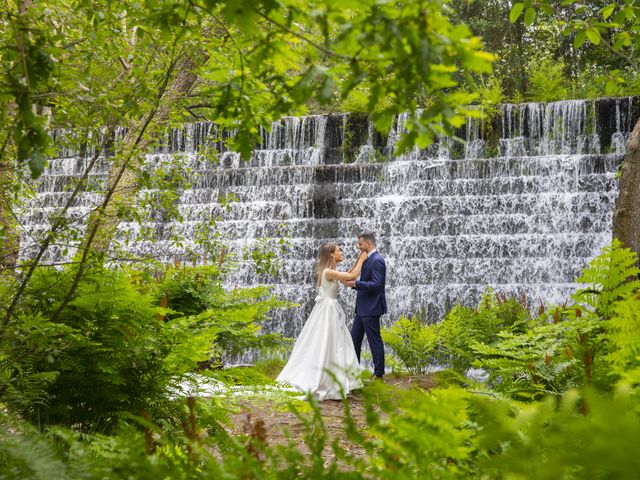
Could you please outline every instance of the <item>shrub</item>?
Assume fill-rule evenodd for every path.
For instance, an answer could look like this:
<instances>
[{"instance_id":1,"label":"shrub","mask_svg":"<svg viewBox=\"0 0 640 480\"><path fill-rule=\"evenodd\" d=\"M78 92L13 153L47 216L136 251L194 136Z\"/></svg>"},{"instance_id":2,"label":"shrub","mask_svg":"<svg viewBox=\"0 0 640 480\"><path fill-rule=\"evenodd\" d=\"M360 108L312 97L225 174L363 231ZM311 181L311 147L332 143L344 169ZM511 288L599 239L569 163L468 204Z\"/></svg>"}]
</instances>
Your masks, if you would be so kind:
<instances>
[{"instance_id":1,"label":"shrub","mask_svg":"<svg viewBox=\"0 0 640 480\"><path fill-rule=\"evenodd\" d=\"M527 71L528 85L527 100L535 102L548 102L562 100L568 98L568 92L565 79L563 62L547 57L535 58L529 63Z\"/></svg>"},{"instance_id":2,"label":"shrub","mask_svg":"<svg viewBox=\"0 0 640 480\"><path fill-rule=\"evenodd\" d=\"M221 369L209 374L212 377L228 385L242 385L261 386L275 383L274 380L258 369L250 366L236 367Z\"/></svg>"},{"instance_id":3,"label":"shrub","mask_svg":"<svg viewBox=\"0 0 640 480\"><path fill-rule=\"evenodd\" d=\"M640 465L637 442L640 431L637 398L624 391L603 395L590 390L570 390L559 398L527 405L453 388L428 392L417 390L391 390L382 384L363 389L361 406L364 410L364 421L354 418L348 401L344 402L344 431L332 440L318 403L310 401L311 412L303 413L291 403L291 408L299 421L298 438L271 446L263 418L248 418L244 436L226 437L207 435L208 426L216 422L192 400L188 402L189 419L180 435L169 436L148 422L142 430L126 423L111 435L84 435L60 427L43 433L18 420L10 421L0 413L0 471L5 479L42 479L89 480L105 478L139 480L157 477L178 479L267 478L283 480L303 478L364 480L492 478L532 478L531 465L535 465L535 479L635 478Z\"/></svg>"},{"instance_id":4,"label":"shrub","mask_svg":"<svg viewBox=\"0 0 640 480\"><path fill-rule=\"evenodd\" d=\"M636 290L640 289L640 281L638 277L640 270L637 266L637 254L628 248L624 248L622 243L618 239L614 239L611 245L604 247L600 255L593 259L583 273L577 280L577 282L588 284L586 288L578 290L574 296L575 300L584 304L592 309L603 319L609 319L612 315L614 306L617 301L628 298L633 295Z\"/></svg>"},{"instance_id":5,"label":"shrub","mask_svg":"<svg viewBox=\"0 0 640 480\"><path fill-rule=\"evenodd\" d=\"M115 416L124 411L139 413L142 409L149 409L162 397L171 376L177 374L164 369L164 361L173 348L169 331L156 316L157 311L148 298L136 292L122 272L98 269L91 271L79 285L75 297L55 322L49 321L68 289L69 272L41 268L31 281L24 306L10 324L3 337L3 383L8 387L2 400L26 418L38 423L57 423L77 426L83 429L95 428L102 429L113 422ZM33 380L43 378L49 381L34 384Z\"/></svg>"},{"instance_id":6,"label":"shrub","mask_svg":"<svg viewBox=\"0 0 640 480\"><path fill-rule=\"evenodd\" d=\"M634 96L640 94L640 77L636 69L630 68L619 70L609 70L605 68L594 64L590 64L585 66L577 75L573 84L572 98L595 98L607 96L617 97L628 96Z\"/></svg>"},{"instance_id":7,"label":"shrub","mask_svg":"<svg viewBox=\"0 0 640 480\"><path fill-rule=\"evenodd\" d=\"M88 272L79 284L76 295L55 321L49 320L68 290L70 279L69 271L41 268L31 281L19 311L1 337L2 356L0 360L0 393L3 402L13 411L38 424L62 424L85 430L107 431L114 427L122 416L144 412L154 416L168 415L174 408L168 397L168 386L213 357L216 363L249 347L258 348L280 343L280 335L259 335L266 312L285 304L270 297L266 288L238 290L228 293L212 283L218 280L209 268L199 267L171 274L166 281L171 298L179 298L176 304L190 313L186 315L157 304L158 295L148 288L141 294L129 273L117 270L95 269Z\"/></svg>"},{"instance_id":8,"label":"shrub","mask_svg":"<svg viewBox=\"0 0 640 480\"><path fill-rule=\"evenodd\" d=\"M580 311L580 318L570 309L560 310L552 316L561 319L556 323L544 323L528 330L524 333L503 332L498 335L498 339L490 344L474 343L470 346L479 359L473 365L484 368L489 374L487 380L493 389L519 400L529 401L539 399L549 394L558 395L570 388L577 387L589 382L593 378L594 360L592 353L600 347L601 341L597 335L599 328L598 319L586 312Z\"/></svg>"},{"instance_id":9,"label":"shrub","mask_svg":"<svg viewBox=\"0 0 640 480\"><path fill-rule=\"evenodd\" d=\"M640 270L636 266L636 255L616 240L609 246L604 248L599 256L592 260L578 281L588 284L572 296L579 304L550 309L533 325L525 332L501 332L498 341L478 341L469 345L478 357L476 365L489 371L488 381L494 389L521 400L538 399L548 394L558 395L570 388L592 384L604 390L610 389L616 378L635 378L632 357L636 351L633 341L633 333L637 327L637 319L633 309L637 304L634 294L640 286L636 276ZM608 325L608 320L615 315L615 321ZM604 334L607 329L610 336Z\"/></svg>"},{"instance_id":10,"label":"shrub","mask_svg":"<svg viewBox=\"0 0 640 480\"><path fill-rule=\"evenodd\" d=\"M608 345L607 361L614 380L636 387L640 384L640 289L635 295L617 303L613 309L613 316L606 326L606 338Z\"/></svg>"},{"instance_id":11,"label":"shrub","mask_svg":"<svg viewBox=\"0 0 640 480\"><path fill-rule=\"evenodd\" d=\"M504 91L501 79L496 76L492 76L485 82L483 82L479 92L479 99L481 103L483 112L485 116L485 121L488 125L499 111L500 107L504 102Z\"/></svg>"},{"instance_id":12,"label":"shrub","mask_svg":"<svg viewBox=\"0 0 640 480\"><path fill-rule=\"evenodd\" d=\"M472 409L476 414L472 416L473 422L478 424L478 445L485 454L478 457L477 468L484 478L533 478L541 480L610 478L614 479L635 478L640 467L640 451L637 440L640 431L637 404L628 392L611 395L602 395L590 390L583 392L572 390L565 393L559 402L551 398L531 406L519 407L504 401L489 401L482 398L470 397Z\"/></svg>"},{"instance_id":13,"label":"shrub","mask_svg":"<svg viewBox=\"0 0 640 480\"><path fill-rule=\"evenodd\" d=\"M415 315L409 318L402 316L392 326L383 328L381 332L383 340L394 352L405 365L408 370L415 374L425 373L432 360L435 350L437 339L436 332L434 326L426 324Z\"/></svg>"},{"instance_id":14,"label":"shrub","mask_svg":"<svg viewBox=\"0 0 640 480\"><path fill-rule=\"evenodd\" d=\"M531 320L529 306L525 297L518 298L494 294L490 288L483 296L477 308L472 308L461 306L455 306L445 317L437 327L438 341L437 358L442 364L451 366L456 371L463 373L471 366L476 357L471 345L477 343L490 343L498 339L498 333L502 331L515 332L522 332Z\"/></svg>"},{"instance_id":15,"label":"shrub","mask_svg":"<svg viewBox=\"0 0 640 480\"><path fill-rule=\"evenodd\" d=\"M221 284L223 274L217 266L203 266L198 268L170 267L164 271L161 280L155 284L151 290L156 304L161 305L169 310L165 316L170 319L182 316L195 315L216 305L223 303L226 298L226 294Z\"/></svg>"}]
</instances>

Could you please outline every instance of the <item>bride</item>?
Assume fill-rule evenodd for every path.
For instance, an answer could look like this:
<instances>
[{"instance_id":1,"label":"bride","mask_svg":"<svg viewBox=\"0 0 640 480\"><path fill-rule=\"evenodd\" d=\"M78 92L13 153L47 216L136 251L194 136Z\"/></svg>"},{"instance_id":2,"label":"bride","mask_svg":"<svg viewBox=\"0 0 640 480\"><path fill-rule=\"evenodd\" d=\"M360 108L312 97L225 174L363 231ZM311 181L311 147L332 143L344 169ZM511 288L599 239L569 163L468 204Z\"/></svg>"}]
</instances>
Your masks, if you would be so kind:
<instances>
[{"instance_id":1,"label":"bride","mask_svg":"<svg viewBox=\"0 0 640 480\"><path fill-rule=\"evenodd\" d=\"M319 290L315 305L296 341L287 363L277 378L277 382L286 383L304 392L312 392L320 401L330 399L341 399L341 387L345 394L354 389L363 387L358 377L361 371L350 333L346 325L344 312L337 300L337 293L340 281L354 280L358 277L363 263L368 255L363 252L350 272L342 272L335 269L336 265L344 260L340 247L333 243L326 243L321 246L317 270L317 283Z\"/></svg>"}]
</instances>

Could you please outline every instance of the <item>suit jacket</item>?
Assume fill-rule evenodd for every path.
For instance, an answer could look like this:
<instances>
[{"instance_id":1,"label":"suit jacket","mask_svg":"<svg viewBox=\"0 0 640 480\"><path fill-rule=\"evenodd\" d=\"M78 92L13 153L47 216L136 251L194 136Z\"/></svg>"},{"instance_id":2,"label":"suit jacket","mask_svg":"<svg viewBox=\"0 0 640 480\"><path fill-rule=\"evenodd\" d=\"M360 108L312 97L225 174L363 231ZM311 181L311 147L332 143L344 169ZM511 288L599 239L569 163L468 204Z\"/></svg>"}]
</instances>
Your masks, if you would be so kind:
<instances>
[{"instance_id":1,"label":"suit jacket","mask_svg":"<svg viewBox=\"0 0 640 480\"><path fill-rule=\"evenodd\" d=\"M387 313L387 307L385 294L386 266L384 259L377 250L366 260L362 266L360 276L360 280L356 281L355 286L357 293L355 311L358 316L380 316Z\"/></svg>"}]
</instances>

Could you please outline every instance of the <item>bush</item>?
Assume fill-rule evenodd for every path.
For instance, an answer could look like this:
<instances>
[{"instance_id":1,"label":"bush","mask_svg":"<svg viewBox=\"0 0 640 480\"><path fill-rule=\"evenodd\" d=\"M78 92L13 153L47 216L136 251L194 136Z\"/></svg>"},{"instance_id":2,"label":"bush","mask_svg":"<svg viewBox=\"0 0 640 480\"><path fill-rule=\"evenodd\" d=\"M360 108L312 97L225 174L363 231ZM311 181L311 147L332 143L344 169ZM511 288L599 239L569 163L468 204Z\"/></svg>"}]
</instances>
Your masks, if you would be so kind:
<instances>
[{"instance_id":1,"label":"bush","mask_svg":"<svg viewBox=\"0 0 640 480\"><path fill-rule=\"evenodd\" d=\"M481 103L483 113L485 117L485 125L489 126L494 118L498 113L502 104L504 103L504 91L501 79L496 76L491 76L488 80L481 85L479 92L479 99Z\"/></svg>"},{"instance_id":2,"label":"bush","mask_svg":"<svg viewBox=\"0 0 640 480\"><path fill-rule=\"evenodd\" d=\"M125 422L111 435L83 435L60 427L43 433L18 420L10 421L0 413L0 470L4 479L119 479L140 480L157 477L181 479L254 478L290 479L303 478L363 480L373 478L385 480L413 479L516 478L556 479L633 478L640 467L640 452L636 441L640 433L640 422L637 398L624 389L613 394L600 394L590 390L570 390L559 397L528 405L454 388L430 391L389 389L386 385L375 384L361 391L365 422L352 416L349 401L344 402L344 430L332 440L318 403L311 401L311 413L302 413L291 403L291 409L300 421L299 438L271 445L262 418L248 419L244 435L229 438L207 434L217 420L194 400L188 401L188 419L179 435L168 436L149 422L143 424L143 430Z\"/></svg>"},{"instance_id":3,"label":"bush","mask_svg":"<svg viewBox=\"0 0 640 480\"><path fill-rule=\"evenodd\" d=\"M613 316L605 327L606 331L607 349L606 359L610 369L609 373L615 380L634 387L640 386L640 289L636 294L616 304L613 310Z\"/></svg>"},{"instance_id":4,"label":"bush","mask_svg":"<svg viewBox=\"0 0 640 480\"><path fill-rule=\"evenodd\" d=\"M535 102L548 102L562 100L568 98L568 92L564 72L564 66L563 62L547 57L535 58L529 63L527 71L528 85L527 100Z\"/></svg>"},{"instance_id":5,"label":"bush","mask_svg":"<svg viewBox=\"0 0 640 480\"><path fill-rule=\"evenodd\" d=\"M637 256L615 239L610 246L603 248L602 253L591 261L577 282L588 284L573 295L578 304L550 309L524 332L502 332L497 341L478 341L470 345L479 359L474 363L490 372L488 380L493 389L522 400L538 399L548 394L559 395L568 389L592 384L603 390L609 390L617 379L624 379L635 384L634 366L637 362L633 358L637 350L633 342L634 332L638 324L635 308L638 304L635 296L640 286L636 276L640 271L636 266Z\"/></svg>"},{"instance_id":6,"label":"bush","mask_svg":"<svg viewBox=\"0 0 640 480\"><path fill-rule=\"evenodd\" d=\"M606 96L618 97L627 96L635 96L640 94L640 76L636 69L628 68L621 70L610 70L593 64L591 65L586 65L577 76L574 82L572 96L574 98L589 98L593 99Z\"/></svg>"},{"instance_id":7,"label":"bush","mask_svg":"<svg viewBox=\"0 0 640 480\"><path fill-rule=\"evenodd\" d=\"M490 343L496 341L500 332L523 332L531 319L526 298L517 299L494 294L492 290L487 290L477 308L455 306L439 324L427 325L417 314L409 318L403 316L391 326L382 329L382 337L384 341L402 361L410 372L418 374L426 372L429 366L435 362L451 367L459 374L464 374L478 357L472 346L477 343Z\"/></svg>"},{"instance_id":8,"label":"bush","mask_svg":"<svg viewBox=\"0 0 640 480\"><path fill-rule=\"evenodd\" d=\"M531 406L518 408L506 401L488 401L484 399L471 397L472 410L477 412L472 418L479 426L477 443L487 455L479 459L477 465L486 478L533 478L541 480L568 479L617 479L636 478L640 463L640 450L637 439L640 434L640 420L638 416L638 405L630 394L621 392L614 395L602 395L589 390L583 392L572 390L565 393L559 402L551 398Z\"/></svg>"},{"instance_id":9,"label":"bush","mask_svg":"<svg viewBox=\"0 0 640 480\"><path fill-rule=\"evenodd\" d=\"M1 337L2 356L0 360L0 394L3 403L24 418L41 425L61 424L88 431L109 431L123 415L147 413L152 416L170 415L174 408L168 398L168 387L213 357L215 364L249 347L258 348L279 343L279 335L259 335L266 312L285 304L268 296L268 289L241 289L226 294L216 283L219 279L209 267L170 271L159 287L167 287L165 296L189 314L170 309L167 301L158 302L159 294L147 286L142 293L136 288L137 276L119 270L95 269L88 272L78 286L77 293L55 321L50 320L69 288L70 272L41 267L32 279L19 310Z\"/></svg>"},{"instance_id":10,"label":"bush","mask_svg":"<svg viewBox=\"0 0 640 480\"><path fill-rule=\"evenodd\" d=\"M139 413L143 409L148 410L164 396L164 391L171 377L177 373L165 370L164 364L173 347L170 331L156 316L157 311L148 298L135 291L122 272L101 269L91 271L79 285L76 295L56 321L50 320L69 288L70 272L41 269L33 278L25 297L25 304L9 325L3 337L2 383L8 387L2 400L26 418L37 423L74 425L83 429L95 428L102 429L113 422L115 416L124 411Z\"/></svg>"},{"instance_id":11,"label":"bush","mask_svg":"<svg viewBox=\"0 0 640 480\"><path fill-rule=\"evenodd\" d=\"M575 300L587 306L598 314L604 321L611 317L616 302L631 297L640 287L638 260L637 254L628 248L624 248L622 243L618 239L614 239L611 245L604 247L600 255L593 259L583 273L576 281L580 283L589 284L586 288L578 290L574 296Z\"/></svg>"},{"instance_id":12,"label":"bush","mask_svg":"<svg viewBox=\"0 0 640 480\"><path fill-rule=\"evenodd\" d=\"M432 361L433 356L435 352L437 337L434 326L426 324L415 315L410 318L402 316L392 326L388 327L382 328L381 334L384 342L389 346L405 365L408 370L412 373L417 374L425 373Z\"/></svg>"},{"instance_id":13,"label":"bush","mask_svg":"<svg viewBox=\"0 0 640 480\"><path fill-rule=\"evenodd\" d=\"M437 358L441 364L448 365L459 373L463 373L470 368L473 362L477 357L471 346L476 343L491 343L498 339L499 332L523 332L531 320L531 316L526 298L507 297L503 295L496 295L490 288L483 296L477 308L472 308L461 306L455 306L437 326L438 343Z\"/></svg>"},{"instance_id":14,"label":"bush","mask_svg":"<svg viewBox=\"0 0 640 480\"><path fill-rule=\"evenodd\" d=\"M536 400L550 394L559 395L570 388L579 387L592 380L595 367L593 353L601 347L601 341L597 334L600 328L597 318L578 309L579 317L573 309L556 310L553 315L558 319L557 323L542 323L523 333L504 332L498 335L498 339L490 344L475 343L470 346L479 359L473 365L483 368L489 373L487 381L493 390L498 391L516 399L525 401Z\"/></svg>"}]
</instances>

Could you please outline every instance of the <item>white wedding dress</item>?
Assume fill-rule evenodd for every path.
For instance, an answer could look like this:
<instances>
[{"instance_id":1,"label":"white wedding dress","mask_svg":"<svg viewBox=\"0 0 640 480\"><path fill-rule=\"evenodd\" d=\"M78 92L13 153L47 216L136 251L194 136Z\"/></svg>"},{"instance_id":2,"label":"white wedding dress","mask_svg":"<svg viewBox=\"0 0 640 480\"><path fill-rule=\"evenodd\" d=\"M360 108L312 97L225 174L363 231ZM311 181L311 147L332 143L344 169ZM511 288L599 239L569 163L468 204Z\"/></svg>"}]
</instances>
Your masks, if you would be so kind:
<instances>
[{"instance_id":1,"label":"white wedding dress","mask_svg":"<svg viewBox=\"0 0 640 480\"><path fill-rule=\"evenodd\" d=\"M362 370L357 359L351 336L345 322L345 314L337 299L339 284L336 280L327 281L325 276L326 270L322 274L322 279L315 305L295 343L288 362L278 376L276 381L288 384L303 392L312 392L320 401L330 399L341 400L340 386L346 395L349 391L363 387L359 377Z\"/></svg>"}]
</instances>

